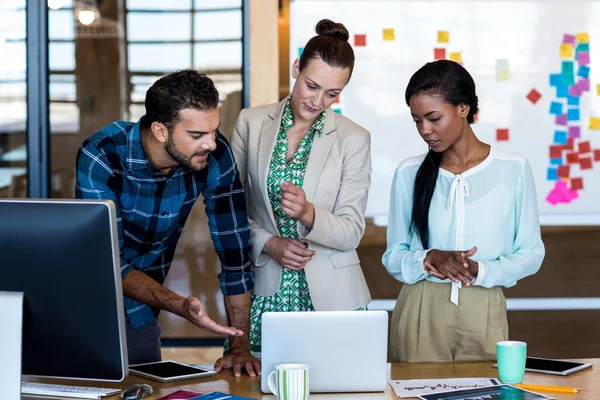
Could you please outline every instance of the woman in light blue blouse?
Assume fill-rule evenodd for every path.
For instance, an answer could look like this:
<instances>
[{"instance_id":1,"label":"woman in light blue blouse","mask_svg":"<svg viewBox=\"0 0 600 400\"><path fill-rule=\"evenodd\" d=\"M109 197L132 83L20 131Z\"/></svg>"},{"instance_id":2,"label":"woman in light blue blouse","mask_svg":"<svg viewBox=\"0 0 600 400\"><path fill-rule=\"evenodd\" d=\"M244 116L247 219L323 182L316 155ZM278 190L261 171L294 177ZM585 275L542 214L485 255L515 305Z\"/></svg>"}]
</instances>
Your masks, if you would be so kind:
<instances>
[{"instance_id":1,"label":"woman in light blue blouse","mask_svg":"<svg viewBox=\"0 0 600 400\"><path fill-rule=\"evenodd\" d=\"M546 253L541 239L535 186L530 165L524 157L506 152L482 142L475 135L471 126L478 111L478 102L472 77L462 66L452 61L442 60L426 64L413 75L406 90L405 97L419 134L430 148L427 154L405 160L396 169L392 188L386 250L382 261L390 274L404 283L392 316L391 345L393 361L406 362L478 361L496 359L496 342L508 339L506 302L501 288L514 286L518 280L537 272Z\"/></svg>"}]
</instances>

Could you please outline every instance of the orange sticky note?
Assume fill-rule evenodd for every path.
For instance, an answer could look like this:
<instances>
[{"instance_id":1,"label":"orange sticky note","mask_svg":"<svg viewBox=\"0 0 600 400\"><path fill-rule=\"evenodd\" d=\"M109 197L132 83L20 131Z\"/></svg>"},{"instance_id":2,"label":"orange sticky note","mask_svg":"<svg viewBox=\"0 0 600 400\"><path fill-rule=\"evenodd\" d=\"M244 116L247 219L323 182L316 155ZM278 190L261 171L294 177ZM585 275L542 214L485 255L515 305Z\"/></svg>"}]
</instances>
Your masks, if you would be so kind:
<instances>
[{"instance_id":1,"label":"orange sticky note","mask_svg":"<svg viewBox=\"0 0 600 400\"><path fill-rule=\"evenodd\" d=\"M496 130L496 140L499 141L508 141L509 139L509 130L505 128L500 128Z\"/></svg>"},{"instance_id":2,"label":"orange sticky note","mask_svg":"<svg viewBox=\"0 0 600 400\"><path fill-rule=\"evenodd\" d=\"M594 153L594 160L596 161L600 161L600 150L595 150Z\"/></svg>"},{"instance_id":3,"label":"orange sticky note","mask_svg":"<svg viewBox=\"0 0 600 400\"><path fill-rule=\"evenodd\" d=\"M456 52L454 53L450 53L449 56L450 60L458 63L462 63L462 56L460 52Z\"/></svg>"},{"instance_id":4,"label":"orange sticky note","mask_svg":"<svg viewBox=\"0 0 600 400\"><path fill-rule=\"evenodd\" d=\"M591 148L591 143L588 141L584 141L586 142L580 142L578 145L578 151L580 154L583 153L589 153L592 151Z\"/></svg>"},{"instance_id":5,"label":"orange sticky note","mask_svg":"<svg viewBox=\"0 0 600 400\"><path fill-rule=\"evenodd\" d=\"M571 164L575 163L579 163L579 155L576 153L570 153L566 154L567 163Z\"/></svg>"},{"instance_id":6,"label":"orange sticky note","mask_svg":"<svg viewBox=\"0 0 600 400\"><path fill-rule=\"evenodd\" d=\"M366 35L364 34L356 34L354 37L354 46L357 47L362 47L366 46Z\"/></svg>"},{"instance_id":7,"label":"orange sticky note","mask_svg":"<svg viewBox=\"0 0 600 400\"><path fill-rule=\"evenodd\" d=\"M562 145L562 146L564 150L568 150L573 151L574 149L574 139L568 139L566 145Z\"/></svg>"},{"instance_id":8,"label":"orange sticky note","mask_svg":"<svg viewBox=\"0 0 600 400\"><path fill-rule=\"evenodd\" d=\"M394 41L395 39L395 32L394 28L385 28L387 29L383 29L383 40L386 41Z\"/></svg>"},{"instance_id":9,"label":"orange sticky note","mask_svg":"<svg viewBox=\"0 0 600 400\"><path fill-rule=\"evenodd\" d=\"M449 31L438 31L437 40L438 43L449 43Z\"/></svg>"},{"instance_id":10,"label":"orange sticky note","mask_svg":"<svg viewBox=\"0 0 600 400\"><path fill-rule=\"evenodd\" d=\"M571 190L579 190L583 189L583 178L575 178L571 179Z\"/></svg>"},{"instance_id":11,"label":"orange sticky note","mask_svg":"<svg viewBox=\"0 0 600 400\"><path fill-rule=\"evenodd\" d=\"M434 48L434 60L438 60L445 59L446 57L446 49L444 48Z\"/></svg>"},{"instance_id":12,"label":"orange sticky note","mask_svg":"<svg viewBox=\"0 0 600 400\"><path fill-rule=\"evenodd\" d=\"M334 103L340 103L340 95L339 95L335 98Z\"/></svg>"},{"instance_id":13,"label":"orange sticky note","mask_svg":"<svg viewBox=\"0 0 600 400\"><path fill-rule=\"evenodd\" d=\"M593 167L592 157L586 157L584 158L580 158L580 166L582 170L586 170L594 168Z\"/></svg>"},{"instance_id":14,"label":"orange sticky note","mask_svg":"<svg viewBox=\"0 0 600 400\"><path fill-rule=\"evenodd\" d=\"M554 146L550 146L549 157L552 158L561 158L562 156L562 150L563 150L562 146L556 145L552 145Z\"/></svg>"},{"instance_id":15,"label":"orange sticky note","mask_svg":"<svg viewBox=\"0 0 600 400\"><path fill-rule=\"evenodd\" d=\"M558 166L557 175L558 177L563 178L568 178L569 176L570 170L570 166L568 165L560 165L562 166Z\"/></svg>"}]
</instances>

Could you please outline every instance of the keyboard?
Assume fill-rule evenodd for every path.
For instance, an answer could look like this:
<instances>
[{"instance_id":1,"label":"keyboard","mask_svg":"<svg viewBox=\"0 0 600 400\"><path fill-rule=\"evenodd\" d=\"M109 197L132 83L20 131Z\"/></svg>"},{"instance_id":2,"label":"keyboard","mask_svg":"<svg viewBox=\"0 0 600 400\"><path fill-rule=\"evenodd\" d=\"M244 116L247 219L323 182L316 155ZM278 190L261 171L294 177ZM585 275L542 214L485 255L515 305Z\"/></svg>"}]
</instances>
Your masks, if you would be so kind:
<instances>
[{"instance_id":1,"label":"keyboard","mask_svg":"<svg viewBox=\"0 0 600 400\"><path fill-rule=\"evenodd\" d=\"M96 399L120 393L121 389L107 388L101 388L52 384L33 382L22 382L21 387L21 393L24 394L62 397L71 398Z\"/></svg>"}]
</instances>

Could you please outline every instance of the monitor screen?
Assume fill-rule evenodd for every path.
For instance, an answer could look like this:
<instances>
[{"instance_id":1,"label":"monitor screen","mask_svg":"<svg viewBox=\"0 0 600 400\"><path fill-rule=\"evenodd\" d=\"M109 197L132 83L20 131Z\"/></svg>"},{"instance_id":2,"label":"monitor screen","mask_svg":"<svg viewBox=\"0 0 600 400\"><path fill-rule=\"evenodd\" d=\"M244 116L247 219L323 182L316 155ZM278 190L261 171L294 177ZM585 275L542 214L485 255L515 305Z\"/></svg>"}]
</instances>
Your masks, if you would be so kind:
<instances>
[{"instance_id":1,"label":"monitor screen","mask_svg":"<svg viewBox=\"0 0 600 400\"><path fill-rule=\"evenodd\" d=\"M127 375L127 357L116 218L113 202L80 200L0 200L0 291L24 292L22 360L22 373L26 375L80 379L120 381Z\"/></svg>"}]
</instances>

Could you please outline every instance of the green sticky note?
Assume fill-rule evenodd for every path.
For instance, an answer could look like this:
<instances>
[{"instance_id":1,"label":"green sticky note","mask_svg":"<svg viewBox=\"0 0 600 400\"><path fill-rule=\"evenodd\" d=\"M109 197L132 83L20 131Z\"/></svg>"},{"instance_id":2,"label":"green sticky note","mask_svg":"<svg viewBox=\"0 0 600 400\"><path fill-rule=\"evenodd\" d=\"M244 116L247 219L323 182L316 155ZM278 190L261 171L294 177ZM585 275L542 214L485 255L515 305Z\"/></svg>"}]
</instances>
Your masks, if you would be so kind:
<instances>
[{"instance_id":1,"label":"green sticky note","mask_svg":"<svg viewBox=\"0 0 600 400\"><path fill-rule=\"evenodd\" d=\"M563 84L570 85L571 85L575 83L574 78L574 63L571 61L563 61L562 64L562 80Z\"/></svg>"}]
</instances>

